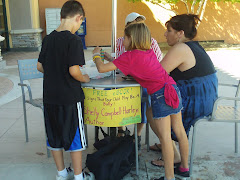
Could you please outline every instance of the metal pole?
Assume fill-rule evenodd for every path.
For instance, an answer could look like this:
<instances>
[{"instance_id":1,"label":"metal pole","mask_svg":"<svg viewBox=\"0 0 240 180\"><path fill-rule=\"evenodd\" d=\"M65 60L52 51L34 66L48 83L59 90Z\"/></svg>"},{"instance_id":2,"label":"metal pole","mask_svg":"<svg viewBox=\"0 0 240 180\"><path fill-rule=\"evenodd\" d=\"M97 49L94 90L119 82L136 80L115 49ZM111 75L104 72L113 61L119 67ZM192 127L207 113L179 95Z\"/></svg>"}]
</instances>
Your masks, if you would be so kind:
<instances>
[{"instance_id":1,"label":"metal pole","mask_svg":"<svg viewBox=\"0 0 240 180\"><path fill-rule=\"evenodd\" d=\"M235 153L238 153L238 123L235 122ZM235 97L238 97L239 96L240 88L240 80L239 80L236 93ZM237 101L235 101L235 105L236 111L238 107L236 106L238 106Z\"/></svg>"},{"instance_id":2,"label":"metal pole","mask_svg":"<svg viewBox=\"0 0 240 180\"><path fill-rule=\"evenodd\" d=\"M116 32L117 16L117 0L112 0L112 43L111 41L112 54L115 54L116 46ZM115 78L116 73L117 72L113 71L113 77Z\"/></svg>"},{"instance_id":3,"label":"metal pole","mask_svg":"<svg viewBox=\"0 0 240 180\"><path fill-rule=\"evenodd\" d=\"M138 137L136 131L137 133L137 124L134 125L135 133L135 151L136 165L136 174L138 177L139 173L139 169L138 154Z\"/></svg>"}]
</instances>

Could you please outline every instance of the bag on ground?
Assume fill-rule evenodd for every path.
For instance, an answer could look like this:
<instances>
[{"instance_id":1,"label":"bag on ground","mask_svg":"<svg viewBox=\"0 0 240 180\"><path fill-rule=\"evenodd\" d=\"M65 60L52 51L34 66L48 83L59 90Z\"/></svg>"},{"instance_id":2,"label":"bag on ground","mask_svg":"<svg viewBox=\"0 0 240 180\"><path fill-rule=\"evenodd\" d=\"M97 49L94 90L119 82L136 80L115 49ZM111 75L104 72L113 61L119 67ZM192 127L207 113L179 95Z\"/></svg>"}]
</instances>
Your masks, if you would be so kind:
<instances>
[{"instance_id":1,"label":"bag on ground","mask_svg":"<svg viewBox=\"0 0 240 180\"><path fill-rule=\"evenodd\" d=\"M127 136L123 137L106 137L103 139L107 138L107 140L104 145L100 147L100 149L92 154L88 154L87 157L86 161L86 165L90 171L94 173L96 180L121 180L125 175L129 173L135 161L135 150L132 136Z\"/></svg>"}]
</instances>

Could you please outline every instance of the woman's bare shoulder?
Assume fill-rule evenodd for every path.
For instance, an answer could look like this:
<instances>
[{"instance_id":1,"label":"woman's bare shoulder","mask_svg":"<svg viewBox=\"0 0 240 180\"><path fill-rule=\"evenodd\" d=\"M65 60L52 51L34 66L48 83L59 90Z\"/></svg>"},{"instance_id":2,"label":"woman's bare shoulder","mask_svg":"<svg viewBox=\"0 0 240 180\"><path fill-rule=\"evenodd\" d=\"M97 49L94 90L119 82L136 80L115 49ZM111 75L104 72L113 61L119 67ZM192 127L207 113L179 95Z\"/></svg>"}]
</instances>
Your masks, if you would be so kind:
<instances>
[{"instance_id":1,"label":"woman's bare shoulder","mask_svg":"<svg viewBox=\"0 0 240 180\"><path fill-rule=\"evenodd\" d=\"M178 67L184 63L185 63L189 56L188 54L192 52L191 51L189 47L186 44L182 43L178 43L171 47L171 48L167 53L161 62L162 65L165 70L169 73L174 69Z\"/></svg>"},{"instance_id":2,"label":"woman's bare shoulder","mask_svg":"<svg viewBox=\"0 0 240 180\"><path fill-rule=\"evenodd\" d=\"M184 51L189 49L188 45L187 45L184 43L178 43L173 46L172 47L169 51L178 52L184 52Z\"/></svg>"}]
</instances>

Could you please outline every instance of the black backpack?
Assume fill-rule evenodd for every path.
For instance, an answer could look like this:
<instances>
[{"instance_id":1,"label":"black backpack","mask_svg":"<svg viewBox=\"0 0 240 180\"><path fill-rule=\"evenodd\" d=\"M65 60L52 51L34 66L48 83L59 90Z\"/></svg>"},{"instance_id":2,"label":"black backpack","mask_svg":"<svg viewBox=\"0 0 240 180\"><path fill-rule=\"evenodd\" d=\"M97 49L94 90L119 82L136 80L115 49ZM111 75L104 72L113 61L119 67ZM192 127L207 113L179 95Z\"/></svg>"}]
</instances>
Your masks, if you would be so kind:
<instances>
[{"instance_id":1,"label":"black backpack","mask_svg":"<svg viewBox=\"0 0 240 180\"><path fill-rule=\"evenodd\" d=\"M130 172L135 162L135 148L132 136L116 137L111 137L107 136L102 140L101 140L97 143L99 150L95 152L92 154L88 154L87 157L86 161L86 165L91 172L94 173L96 180L121 180L124 176Z\"/></svg>"}]
</instances>

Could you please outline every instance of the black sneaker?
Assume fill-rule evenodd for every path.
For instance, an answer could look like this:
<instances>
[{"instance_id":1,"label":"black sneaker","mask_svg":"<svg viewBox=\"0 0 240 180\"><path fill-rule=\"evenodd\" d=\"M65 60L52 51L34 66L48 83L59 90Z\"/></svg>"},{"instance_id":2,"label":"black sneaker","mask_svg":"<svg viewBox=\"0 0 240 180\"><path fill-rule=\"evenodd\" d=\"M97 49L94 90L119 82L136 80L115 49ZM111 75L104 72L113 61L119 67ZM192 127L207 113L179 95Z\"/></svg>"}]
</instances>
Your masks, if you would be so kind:
<instances>
[{"instance_id":1,"label":"black sneaker","mask_svg":"<svg viewBox=\"0 0 240 180\"><path fill-rule=\"evenodd\" d=\"M83 175L84 180L95 180L95 177L93 173L91 172L84 172Z\"/></svg>"},{"instance_id":2,"label":"black sneaker","mask_svg":"<svg viewBox=\"0 0 240 180\"><path fill-rule=\"evenodd\" d=\"M189 171L182 172L179 170L179 166L175 168L174 169L175 178L176 177L180 178L182 180L190 180L190 176Z\"/></svg>"},{"instance_id":3,"label":"black sneaker","mask_svg":"<svg viewBox=\"0 0 240 180\"><path fill-rule=\"evenodd\" d=\"M164 180L164 177L161 177L157 179L156 178L152 180Z\"/></svg>"}]
</instances>

